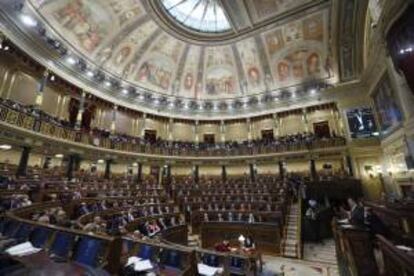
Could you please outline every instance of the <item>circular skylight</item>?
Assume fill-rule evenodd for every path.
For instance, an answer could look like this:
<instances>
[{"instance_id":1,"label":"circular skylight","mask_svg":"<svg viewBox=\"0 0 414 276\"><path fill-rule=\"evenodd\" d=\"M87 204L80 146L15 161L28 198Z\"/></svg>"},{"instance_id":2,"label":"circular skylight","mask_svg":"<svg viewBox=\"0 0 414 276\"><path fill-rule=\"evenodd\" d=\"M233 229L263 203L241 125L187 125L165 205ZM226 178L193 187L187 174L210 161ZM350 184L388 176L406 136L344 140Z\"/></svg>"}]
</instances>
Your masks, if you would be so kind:
<instances>
[{"instance_id":1,"label":"circular skylight","mask_svg":"<svg viewBox=\"0 0 414 276\"><path fill-rule=\"evenodd\" d=\"M201 32L210 33L219 33L227 31L231 29L229 21L221 5L218 0L160 0L166 11L176 20L188 28Z\"/></svg>"}]
</instances>

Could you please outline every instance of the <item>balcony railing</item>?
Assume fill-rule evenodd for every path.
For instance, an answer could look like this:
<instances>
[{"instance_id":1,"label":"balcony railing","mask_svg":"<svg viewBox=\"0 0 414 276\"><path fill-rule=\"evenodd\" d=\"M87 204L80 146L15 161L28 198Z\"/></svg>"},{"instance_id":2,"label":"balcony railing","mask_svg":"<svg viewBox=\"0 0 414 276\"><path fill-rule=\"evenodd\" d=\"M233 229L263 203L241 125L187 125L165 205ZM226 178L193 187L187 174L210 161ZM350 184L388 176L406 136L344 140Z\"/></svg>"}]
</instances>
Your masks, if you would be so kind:
<instances>
[{"instance_id":1,"label":"balcony railing","mask_svg":"<svg viewBox=\"0 0 414 276\"><path fill-rule=\"evenodd\" d=\"M166 142L162 145L143 143L141 139L134 139L127 141L119 141L129 139L118 139L116 135L112 138L95 135L91 132L79 131L50 122L41 119L35 116L16 110L4 105L0 105L0 121L52 137L69 141L90 145L99 148L103 148L129 152L173 156L190 156L195 157L200 156L204 157L253 155L279 153L299 151L307 151L326 148L345 146L347 141L341 137L326 138L320 139L303 140L292 142L276 143L272 142L266 143L240 144L234 147L227 148L220 144L217 146L211 145L207 147L199 147L195 144L191 147L180 147L173 143Z\"/></svg>"}]
</instances>

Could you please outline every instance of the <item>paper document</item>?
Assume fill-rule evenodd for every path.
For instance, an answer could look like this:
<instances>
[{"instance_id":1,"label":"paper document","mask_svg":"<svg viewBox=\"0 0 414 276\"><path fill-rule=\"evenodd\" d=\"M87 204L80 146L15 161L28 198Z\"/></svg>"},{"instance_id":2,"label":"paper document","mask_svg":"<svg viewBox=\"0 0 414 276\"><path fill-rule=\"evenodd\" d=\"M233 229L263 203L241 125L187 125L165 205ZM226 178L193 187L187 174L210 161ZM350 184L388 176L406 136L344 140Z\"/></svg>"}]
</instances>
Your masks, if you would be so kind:
<instances>
[{"instance_id":1,"label":"paper document","mask_svg":"<svg viewBox=\"0 0 414 276\"><path fill-rule=\"evenodd\" d=\"M144 261L139 261L135 263L134 264L134 270L138 272L140 271L144 271L153 269L153 266L149 260L142 260Z\"/></svg>"},{"instance_id":2,"label":"paper document","mask_svg":"<svg viewBox=\"0 0 414 276\"><path fill-rule=\"evenodd\" d=\"M202 263L198 263L197 267L198 269L198 273L205 276L213 276L218 274L221 273L222 269L220 268L209 266Z\"/></svg>"},{"instance_id":3,"label":"paper document","mask_svg":"<svg viewBox=\"0 0 414 276\"><path fill-rule=\"evenodd\" d=\"M25 242L11 247L4 251L10 255L15 256L24 256L36 253L40 251L42 249L40 248L36 248L29 242Z\"/></svg>"}]
</instances>

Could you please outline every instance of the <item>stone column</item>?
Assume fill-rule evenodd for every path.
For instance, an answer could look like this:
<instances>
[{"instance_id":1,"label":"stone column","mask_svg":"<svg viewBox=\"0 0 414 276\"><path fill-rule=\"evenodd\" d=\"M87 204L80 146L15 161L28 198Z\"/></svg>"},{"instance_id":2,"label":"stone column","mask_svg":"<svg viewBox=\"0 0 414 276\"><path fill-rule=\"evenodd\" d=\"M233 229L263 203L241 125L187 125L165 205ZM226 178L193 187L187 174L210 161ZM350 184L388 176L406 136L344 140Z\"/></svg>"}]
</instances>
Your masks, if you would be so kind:
<instances>
[{"instance_id":1,"label":"stone column","mask_svg":"<svg viewBox=\"0 0 414 276\"><path fill-rule=\"evenodd\" d=\"M137 184L140 184L142 181L142 163L140 162L138 162L137 171Z\"/></svg>"},{"instance_id":2,"label":"stone column","mask_svg":"<svg viewBox=\"0 0 414 276\"><path fill-rule=\"evenodd\" d=\"M220 125L221 141L223 143L225 143L226 139L225 134L226 129L225 125L224 120L221 120Z\"/></svg>"},{"instance_id":3,"label":"stone column","mask_svg":"<svg viewBox=\"0 0 414 276\"><path fill-rule=\"evenodd\" d=\"M199 143L199 139L198 126L199 122L200 121L196 120L194 125L193 128L193 135L195 143L197 144Z\"/></svg>"},{"instance_id":4,"label":"stone column","mask_svg":"<svg viewBox=\"0 0 414 276\"><path fill-rule=\"evenodd\" d=\"M62 120L66 120L67 118L65 116L65 108L67 112L68 111L68 107L67 106L68 102L69 101L67 100L71 98L67 95L64 95L62 98L61 104L58 111L58 117Z\"/></svg>"},{"instance_id":5,"label":"stone column","mask_svg":"<svg viewBox=\"0 0 414 276\"><path fill-rule=\"evenodd\" d=\"M255 164L251 163L249 164L250 178L251 182L254 183L256 179L256 177Z\"/></svg>"},{"instance_id":6,"label":"stone column","mask_svg":"<svg viewBox=\"0 0 414 276\"><path fill-rule=\"evenodd\" d=\"M31 149L30 147L24 146L22 150L22 151L18 167L16 173L16 175L17 177L26 175L28 163L30 155Z\"/></svg>"},{"instance_id":7,"label":"stone column","mask_svg":"<svg viewBox=\"0 0 414 276\"><path fill-rule=\"evenodd\" d=\"M252 119L248 118L246 120L247 129L248 133L247 134L247 138L249 141L252 140L252 125L251 120Z\"/></svg>"},{"instance_id":8,"label":"stone column","mask_svg":"<svg viewBox=\"0 0 414 276\"><path fill-rule=\"evenodd\" d=\"M80 159L78 155L72 154L73 155L69 155L68 165L67 168L66 176L70 181L73 177L73 173L78 170L80 163Z\"/></svg>"},{"instance_id":9,"label":"stone column","mask_svg":"<svg viewBox=\"0 0 414 276\"><path fill-rule=\"evenodd\" d=\"M168 139L169 141L173 141L174 140L173 133L174 122L173 118L171 118L169 119L168 128Z\"/></svg>"},{"instance_id":10,"label":"stone column","mask_svg":"<svg viewBox=\"0 0 414 276\"><path fill-rule=\"evenodd\" d=\"M285 173L284 165L283 161L279 161L278 163L279 167L279 175L281 179L284 179Z\"/></svg>"},{"instance_id":11,"label":"stone column","mask_svg":"<svg viewBox=\"0 0 414 276\"><path fill-rule=\"evenodd\" d=\"M141 138L144 138L145 135L146 123L147 114L145 113L143 113L142 121L140 130L140 134Z\"/></svg>"},{"instance_id":12,"label":"stone column","mask_svg":"<svg viewBox=\"0 0 414 276\"><path fill-rule=\"evenodd\" d=\"M348 153L345 157L346 165L349 176L353 177L354 175L354 171L352 159L350 155Z\"/></svg>"},{"instance_id":13,"label":"stone column","mask_svg":"<svg viewBox=\"0 0 414 276\"><path fill-rule=\"evenodd\" d=\"M41 80L40 78L38 89L36 93L36 97L35 102L36 107L40 108L43 102L43 95L44 89L47 84L48 79L49 75L49 71L46 69L43 74Z\"/></svg>"},{"instance_id":14,"label":"stone column","mask_svg":"<svg viewBox=\"0 0 414 276\"><path fill-rule=\"evenodd\" d=\"M199 165L194 165L193 172L194 177L194 181L195 183L199 183Z\"/></svg>"},{"instance_id":15,"label":"stone column","mask_svg":"<svg viewBox=\"0 0 414 276\"><path fill-rule=\"evenodd\" d=\"M274 138L277 138L279 135L279 119L277 113L274 113L273 116L273 130Z\"/></svg>"},{"instance_id":16,"label":"stone column","mask_svg":"<svg viewBox=\"0 0 414 276\"><path fill-rule=\"evenodd\" d=\"M227 174L226 167L225 165L222 165L222 182L226 182L227 178Z\"/></svg>"},{"instance_id":17,"label":"stone column","mask_svg":"<svg viewBox=\"0 0 414 276\"><path fill-rule=\"evenodd\" d=\"M304 124L304 128L305 132L309 132L309 130L308 121L306 108L303 108L302 111L302 123Z\"/></svg>"},{"instance_id":18,"label":"stone column","mask_svg":"<svg viewBox=\"0 0 414 276\"><path fill-rule=\"evenodd\" d=\"M113 161L112 159L108 159L107 161L106 159L105 171L104 178L106 179L110 179L111 175L111 165Z\"/></svg>"},{"instance_id":19,"label":"stone column","mask_svg":"<svg viewBox=\"0 0 414 276\"><path fill-rule=\"evenodd\" d=\"M114 105L112 112L112 116L111 129L111 133L113 133L113 135L116 131L116 117L118 106L116 105Z\"/></svg>"},{"instance_id":20,"label":"stone column","mask_svg":"<svg viewBox=\"0 0 414 276\"><path fill-rule=\"evenodd\" d=\"M75 129L80 130L82 125L82 120L84 111L84 107L85 103L86 94L83 90L81 97L78 112L76 118Z\"/></svg>"},{"instance_id":21,"label":"stone column","mask_svg":"<svg viewBox=\"0 0 414 276\"><path fill-rule=\"evenodd\" d=\"M318 177L316 167L315 161L314 159L310 159L310 174L311 178L313 181L317 181Z\"/></svg>"}]
</instances>

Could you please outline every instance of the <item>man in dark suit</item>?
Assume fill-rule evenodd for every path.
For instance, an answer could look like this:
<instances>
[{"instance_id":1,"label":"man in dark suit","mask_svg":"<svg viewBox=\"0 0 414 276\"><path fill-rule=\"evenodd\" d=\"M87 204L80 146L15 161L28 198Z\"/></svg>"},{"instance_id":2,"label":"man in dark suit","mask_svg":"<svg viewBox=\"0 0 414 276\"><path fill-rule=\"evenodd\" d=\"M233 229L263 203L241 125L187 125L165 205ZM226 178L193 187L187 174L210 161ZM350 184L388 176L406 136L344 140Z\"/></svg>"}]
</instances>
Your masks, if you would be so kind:
<instances>
[{"instance_id":1,"label":"man in dark suit","mask_svg":"<svg viewBox=\"0 0 414 276\"><path fill-rule=\"evenodd\" d=\"M363 207L359 206L355 200L349 197L347 201L350 209L349 216L349 220L351 224L356 225L364 225L364 211Z\"/></svg>"}]
</instances>

